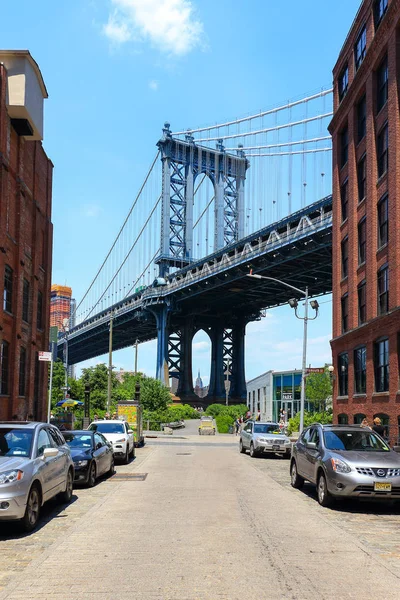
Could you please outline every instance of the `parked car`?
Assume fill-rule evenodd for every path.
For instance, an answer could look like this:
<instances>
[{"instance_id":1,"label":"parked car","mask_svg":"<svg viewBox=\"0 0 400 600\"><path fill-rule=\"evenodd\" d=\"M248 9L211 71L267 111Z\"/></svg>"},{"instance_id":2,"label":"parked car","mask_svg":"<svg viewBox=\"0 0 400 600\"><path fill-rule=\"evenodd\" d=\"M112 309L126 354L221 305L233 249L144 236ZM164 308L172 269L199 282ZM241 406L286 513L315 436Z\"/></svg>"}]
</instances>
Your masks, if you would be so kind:
<instances>
[{"instance_id":1,"label":"parked car","mask_svg":"<svg viewBox=\"0 0 400 600\"><path fill-rule=\"evenodd\" d=\"M114 454L112 444L100 433L96 431L78 430L63 432L63 436L69 446L75 469L75 482L87 484L90 488L94 486L97 478L107 473L111 476L114 472Z\"/></svg>"},{"instance_id":2,"label":"parked car","mask_svg":"<svg viewBox=\"0 0 400 600\"><path fill-rule=\"evenodd\" d=\"M48 500L59 494L61 502L69 502L72 496L74 473L74 467L69 448L61 434L57 428L48 424L32 422L18 422L0 422L0 520L20 520L24 531L32 531L36 526L39 518L42 505Z\"/></svg>"},{"instance_id":3,"label":"parked car","mask_svg":"<svg viewBox=\"0 0 400 600\"><path fill-rule=\"evenodd\" d=\"M293 447L290 470L291 476L291 485L295 488L301 488L306 480L316 485L318 502L323 506L329 506L335 498L365 498L400 499L400 455L392 450L378 434L370 429L360 426L314 424L305 429Z\"/></svg>"},{"instance_id":4,"label":"parked car","mask_svg":"<svg viewBox=\"0 0 400 600\"><path fill-rule=\"evenodd\" d=\"M120 420L103 420L99 421L94 421L89 425L88 430L96 431L104 436L108 441L112 443L115 458L122 458L124 463L127 464L130 458L135 456L134 436L133 430L129 426L128 422Z\"/></svg>"},{"instance_id":5,"label":"parked car","mask_svg":"<svg viewBox=\"0 0 400 600\"><path fill-rule=\"evenodd\" d=\"M247 422L240 434L239 447L241 453L245 453L248 449L251 457L256 457L262 454L279 454L289 459L291 452L291 443L289 438L281 432L277 423L273 422L261 422L252 420Z\"/></svg>"},{"instance_id":6,"label":"parked car","mask_svg":"<svg viewBox=\"0 0 400 600\"><path fill-rule=\"evenodd\" d=\"M214 435L217 433L216 432L213 419L211 416L202 416L200 422L199 429L198 427L199 435Z\"/></svg>"}]
</instances>

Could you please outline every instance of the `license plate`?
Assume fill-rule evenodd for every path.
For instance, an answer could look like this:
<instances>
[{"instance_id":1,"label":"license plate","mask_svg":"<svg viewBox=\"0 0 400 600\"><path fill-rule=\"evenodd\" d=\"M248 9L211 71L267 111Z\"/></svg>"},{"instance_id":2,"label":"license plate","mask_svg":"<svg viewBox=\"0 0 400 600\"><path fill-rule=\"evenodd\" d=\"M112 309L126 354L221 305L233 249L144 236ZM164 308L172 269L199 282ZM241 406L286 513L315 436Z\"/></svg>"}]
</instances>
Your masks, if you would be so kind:
<instances>
[{"instance_id":1,"label":"license plate","mask_svg":"<svg viewBox=\"0 0 400 600\"><path fill-rule=\"evenodd\" d=\"M280 445L272 445L272 450L280 450Z\"/></svg>"},{"instance_id":2,"label":"license plate","mask_svg":"<svg viewBox=\"0 0 400 600\"><path fill-rule=\"evenodd\" d=\"M389 491L389 493L392 489L392 485L391 483L381 482L375 482L374 485L374 491Z\"/></svg>"}]
</instances>

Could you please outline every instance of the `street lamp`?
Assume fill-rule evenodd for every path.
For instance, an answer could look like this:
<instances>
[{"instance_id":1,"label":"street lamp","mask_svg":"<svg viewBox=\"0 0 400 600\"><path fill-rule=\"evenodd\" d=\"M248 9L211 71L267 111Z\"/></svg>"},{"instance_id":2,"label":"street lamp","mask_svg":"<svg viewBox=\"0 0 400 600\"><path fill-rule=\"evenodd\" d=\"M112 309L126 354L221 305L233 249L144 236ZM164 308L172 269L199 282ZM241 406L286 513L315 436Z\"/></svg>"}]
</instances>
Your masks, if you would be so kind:
<instances>
[{"instance_id":1,"label":"street lamp","mask_svg":"<svg viewBox=\"0 0 400 600\"><path fill-rule=\"evenodd\" d=\"M305 297L305 302L304 304L305 308L304 317L301 317L297 314L298 302L296 298L289 299L288 303L295 311L296 317L304 321L303 340L302 371L301 396L300 409L300 434L303 430L304 426L305 390L306 362L307 338L307 326L308 320L313 320L317 318L318 314L319 305L316 300L312 300L310 303L312 309L316 311L315 317L309 318L308 315L308 286L303 290L296 287L281 280L271 277L254 274L250 268L250 273L246 275L256 279L260 279L274 281L298 292Z\"/></svg>"},{"instance_id":2,"label":"street lamp","mask_svg":"<svg viewBox=\"0 0 400 600\"><path fill-rule=\"evenodd\" d=\"M64 400L66 400L68 392L68 343L69 323L69 319L64 317L62 324L63 329L64 333L64 352L63 352L65 375L64 396Z\"/></svg>"}]
</instances>

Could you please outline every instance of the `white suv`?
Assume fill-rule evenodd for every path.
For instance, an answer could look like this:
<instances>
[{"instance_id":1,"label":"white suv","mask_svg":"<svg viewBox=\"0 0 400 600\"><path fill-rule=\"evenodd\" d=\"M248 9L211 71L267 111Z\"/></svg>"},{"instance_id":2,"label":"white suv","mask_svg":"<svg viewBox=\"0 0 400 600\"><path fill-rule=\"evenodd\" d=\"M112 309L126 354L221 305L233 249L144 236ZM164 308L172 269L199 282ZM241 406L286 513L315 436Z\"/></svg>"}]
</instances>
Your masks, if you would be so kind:
<instances>
[{"instance_id":1,"label":"white suv","mask_svg":"<svg viewBox=\"0 0 400 600\"><path fill-rule=\"evenodd\" d=\"M130 457L134 458L135 454L134 439L134 434L128 423L126 421L118 420L101 420L92 422L87 429L100 432L108 441L112 443L114 454L116 458L122 458L124 463L128 465Z\"/></svg>"}]
</instances>

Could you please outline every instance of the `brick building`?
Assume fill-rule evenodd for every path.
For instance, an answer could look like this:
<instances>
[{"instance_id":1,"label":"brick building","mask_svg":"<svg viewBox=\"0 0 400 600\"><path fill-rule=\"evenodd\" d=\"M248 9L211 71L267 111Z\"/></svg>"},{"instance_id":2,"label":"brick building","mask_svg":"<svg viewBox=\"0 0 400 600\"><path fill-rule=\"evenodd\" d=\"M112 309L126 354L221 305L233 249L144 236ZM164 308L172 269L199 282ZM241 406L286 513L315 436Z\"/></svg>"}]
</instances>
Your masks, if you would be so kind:
<instances>
[{"instance_id":1,"label":"brick building","mask_svg":"<svg viewBox=\"0 0 400 600\"><path fill-rule=\"evenodd\" d=\"M49 312L52 258L52 226L51 221L52 165L42 147L43 127L43 105L47 92L38 66L28 51L0 51L0 296L0 419L9 419L15 415L23 419L31 415L37 419L46 419L47 373L46 364L38 361L38 351L49 349Z\"/></svg>"},{"instance_id":2,"label":"brick building","mask_svg":"<svg viewBox=\"0 0 400 600\"><path fill-rule=\"evenodd\" d=\"M330 125L333 142L333 334L332 346L334 369L334 419L340 422L358 423L366 416L369 422L377 415L388 425L391 442L400 436L400 401L399 378L400 342L400 126L399 118L400 48L400 0L363 0L334 68L334 115Z\"/></svg>"}]
</instances>

